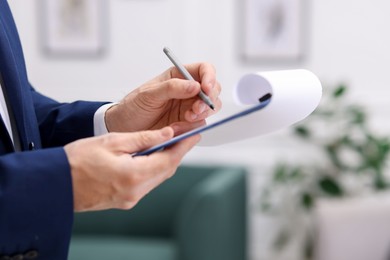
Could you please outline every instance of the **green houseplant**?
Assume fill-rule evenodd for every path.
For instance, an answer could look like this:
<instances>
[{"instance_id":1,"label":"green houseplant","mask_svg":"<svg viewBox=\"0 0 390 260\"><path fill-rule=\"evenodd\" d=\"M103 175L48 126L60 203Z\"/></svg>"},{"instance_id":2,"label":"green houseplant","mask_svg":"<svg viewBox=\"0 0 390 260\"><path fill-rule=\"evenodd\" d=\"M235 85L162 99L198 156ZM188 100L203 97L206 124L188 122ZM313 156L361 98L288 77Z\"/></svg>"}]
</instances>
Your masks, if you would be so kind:
<instances>
[{"instance_id":1,"label":"green houseplant","mask_svg":"<svg viewBox=\"0 0 390 260\"><path fill-rule=\"evenodd\" d=\"M340 85L325 93L322 103L314 113L301 124L293 128L293 136L301 142L320 155L320 160L310 160L306 163L291 163L281 162L276 165L269 181L262 190L261 203L262 211L273 216L285 216L285 221L280 222L279 230L273 241L273 251L278 252L285 251L300 231L301 239L299 246L300 259L312 259L314 249L311 228L311 215L318 199L337 199L384 191L390 186L385 174L390 151L390 139L377 134L369 128L369 118L367 110L361 105L348 101L347 96L348 89L344 85Z\"/></svg>"}]
</instances>

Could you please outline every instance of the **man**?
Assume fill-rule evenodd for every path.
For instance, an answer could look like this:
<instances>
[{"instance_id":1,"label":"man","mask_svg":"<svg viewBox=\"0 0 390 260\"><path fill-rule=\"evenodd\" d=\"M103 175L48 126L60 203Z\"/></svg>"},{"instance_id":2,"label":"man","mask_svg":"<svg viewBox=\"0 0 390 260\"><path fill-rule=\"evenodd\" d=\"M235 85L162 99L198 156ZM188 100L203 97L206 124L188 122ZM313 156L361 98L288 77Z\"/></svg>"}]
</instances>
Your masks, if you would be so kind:
<instances>
[{"instance_id":1,"label":"man","mask_svg":"<svg viewBox=\"0 0 390 260\"><path fill-rule=\"evenodd\" d=\"M201 88L209 95L218 110L222 104L218 98L220 86L215 77L215 72L211 65L203 63L190 65L186 67L199 83L185 80L175 68L170 69L143 85L128 95L117 105L110 104L80 101L68 104L59 103L40 94L31 87L28 81L22 50L10 9L6 0L0 0L0 139L0 259L46 259L51 260L66 259L69 245L74 211L101 210L112 208L130 209L147 193L173 174L184 155L199 141L199 136L191 137L164 150L148 156L132 157L131 154L170 139L175 135L201 125L212 112L197 96ZM90 137L106 132L110 133L95 137Z\"/></svg>"}]
</instances>

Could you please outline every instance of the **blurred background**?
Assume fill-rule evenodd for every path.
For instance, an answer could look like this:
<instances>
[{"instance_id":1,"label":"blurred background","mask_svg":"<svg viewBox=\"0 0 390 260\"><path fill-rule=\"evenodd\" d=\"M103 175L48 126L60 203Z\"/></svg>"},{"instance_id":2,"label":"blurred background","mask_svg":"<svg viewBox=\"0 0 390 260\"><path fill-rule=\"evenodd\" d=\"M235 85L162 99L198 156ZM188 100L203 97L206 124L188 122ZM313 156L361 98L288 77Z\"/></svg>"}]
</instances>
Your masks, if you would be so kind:
<instances>
[{"instance_id":1,"label":"blurred background","mask_svg":"<svg viewBox=\"0 0 390 260\"><path fill-rule=\"evenodd\" d=\"M326 92L343 85L348 91L347 102L361 105L372 135L390 136L389 103L390 30L389 1L381 0L366 1L362 0L327 1L313 0L108 0L49 0L11 0L10 4L20 33L31 83L39 91L58 100L67 102L78 99L91 100L118 101L127 93L168 68L172 65L162 52L164 46L169 46L184 63L206 61L215 65L223 90L221 96L223 108L219 116L227 115L238 108L231 96L236 83L243 74L260 71L302 68L312 70L320 79ZM313 151L312 143L298 141L288 128L272 134L232 144L210 148L198 147L188 154L183 165L239 165L247 169L248 187L248 225L247 244L248 260L270 259L270 246L278 230L279 222L273 217L263 212L261 205L264 188L275 171L274 167L281 161L290 163L324 162L323 155ZM390 240L383 239L385 245L375 251L390 251ZM327 234L325 241L333 240L337 236L335 232L322 231ZM314 131L326 132L326 123ZM283 259L303 259L293 254ZM352 251L347 246L333 250ZM325 206L322 214L332 210ZM358 210L350 216L356 217L360 211ZM362 212L375 211L362 208ZM354 156L355 161L362 160ZM380 198L386 200L386 196Z\"/></svg>"}]
</instances>

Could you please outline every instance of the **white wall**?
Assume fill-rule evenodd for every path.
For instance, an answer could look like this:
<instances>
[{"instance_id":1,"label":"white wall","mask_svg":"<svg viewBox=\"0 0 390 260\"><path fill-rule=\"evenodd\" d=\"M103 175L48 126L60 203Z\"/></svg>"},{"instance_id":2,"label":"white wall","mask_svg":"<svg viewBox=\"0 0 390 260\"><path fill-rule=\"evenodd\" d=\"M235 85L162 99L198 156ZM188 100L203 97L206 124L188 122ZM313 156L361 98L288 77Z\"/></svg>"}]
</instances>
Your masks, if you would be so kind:
<instances>
[{"instance_id":1,"label":"white wall","mask_svg":"<svg viewBox=\"0 0 390 260\"><path fill-rule=\"evenodd\" d=\"M162 46L170 46L185 63L204 60L211 62L217 67L219 79L223 87L222 98L225 104L222 114L227 113L233 108L231 94L232 88L240 76L247 72L263 70L293 68L308 68L319 76L325 87L344 82L351 87L352 97L367 104L374 115L373 125L380 132L389 133L390 127L387 111L390 107L390 80L388 71L390 66L390 17L388 13L390 2L386 0L311 0L306 0L307 20L305 60L295 63L278 63L262 62L246 64L239 59L238 38L240 27L239 10L243 0L109 0L109 48L107 54L100 59L70 60L52 59L43 55L40 48L37 24L38 0L10 0L21 35L26 57L30 80L38 90L62 101L78 99L103 100L117 100L134 88L172 65L162 53ZM278 158L291 158L296 155L294 143L286 138L286 130L271 135L218 148L197 148L187 156L186 163L234 163L246 164L252 169L251 182L251 202L255 203L262 177L270 165ZM263 256L263 243L267 237L267 225L265 221L254 214L251 227L251 254L255 260ZM294 159L303 160L308 158L300 157Z\"/></svg>"}]
</instances>

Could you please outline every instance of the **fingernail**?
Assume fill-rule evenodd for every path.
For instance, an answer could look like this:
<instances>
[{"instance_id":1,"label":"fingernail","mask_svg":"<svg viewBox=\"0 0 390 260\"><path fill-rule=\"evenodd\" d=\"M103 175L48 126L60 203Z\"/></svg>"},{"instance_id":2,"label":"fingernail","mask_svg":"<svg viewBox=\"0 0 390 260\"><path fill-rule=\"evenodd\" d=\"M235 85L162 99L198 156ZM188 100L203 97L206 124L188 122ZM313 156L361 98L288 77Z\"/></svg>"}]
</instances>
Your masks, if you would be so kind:
<instances>
[{"instance_id":1,"label":"fingernail","mask_svg":"<svg viewBox=\"0 0 390 260\"><path fill-rule=\"evenodd\" d=\"M170 137L171 135L171 129L170 131L169 127L163 127L165 128L161 129L161 135L164 137Z\"/></svg>"},{"instance_id":2,"label":"fingernail","mask_svg":"<svg viewBox=\"0 0 390 260\"><path fill-rule=\"evenodd\" d=\"M174 133L176 133L180 130L180 126L175 124L173 124L169 126L173 129Z\"/></svg>"},{"instance_id":3,"label":"fingernail","mask_svg":"<svg viewBox=\"0 0 390 260\"><path fill-rule=\"evenodd\" d=\"M201 103L199 106L199 110L200 114L204 112L205 111L207 107L205 103Z\"/></svg>"},{"instance_id":4,"label":"fingernail","mask_svg":"<svg viewBox=\"0 0 390 260\"><path fill-rule=\"evenodd\" d=\"M198 117L198 115L194 113L191 113L191 119L194 120Z\"/></svg>"},{"instance_id":5,"label":"fingernail","mask_svg":"<svg viewBox=\"0 0 390 260\"><path fill-rule=\"evenodd\" d=\"M192 92L193 92L197 85L197 82L191 81L189 81L187 88L187 92L191 93Z\"/></svg>"}]
</instances>

